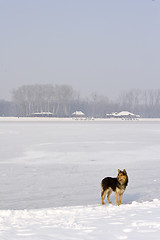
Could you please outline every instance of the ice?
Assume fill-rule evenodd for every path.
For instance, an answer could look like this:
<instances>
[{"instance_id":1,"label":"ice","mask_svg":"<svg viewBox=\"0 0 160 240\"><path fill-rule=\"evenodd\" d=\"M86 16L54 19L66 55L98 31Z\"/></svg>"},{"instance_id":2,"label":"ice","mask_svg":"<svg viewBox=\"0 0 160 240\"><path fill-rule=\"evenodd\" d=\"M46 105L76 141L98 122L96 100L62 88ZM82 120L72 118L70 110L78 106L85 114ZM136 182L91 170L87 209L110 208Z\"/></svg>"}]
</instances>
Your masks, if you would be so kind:
<instances>
[{"instance_id":1,"label":"ice","mask_svg":"<svg viewBox=\"0 0 160 240\"><path fill-rule=\"evenodd\" d=\"M44 239L104 239L108 238L113 239L159 239L160 227L160 197L159 186L160 180L159 173L160 163L159 159L160 153L160 120L154 120L125 121L119 120L114 121L110 120L83 120L76 121L73 119L54 120L56 119L34 119L8 118L6 119L0 118L0 181L1 185L0 192L0 238L9 240L16 239ZM122 202L123 204L119 207L115 206L115 201L114 194L111 195L112 205L101 206L100 191L100 181L106 176L117 176L117 169L125 169L127 170L129 177L129 184L123 197Z\"/></svg>"}]
</instances>

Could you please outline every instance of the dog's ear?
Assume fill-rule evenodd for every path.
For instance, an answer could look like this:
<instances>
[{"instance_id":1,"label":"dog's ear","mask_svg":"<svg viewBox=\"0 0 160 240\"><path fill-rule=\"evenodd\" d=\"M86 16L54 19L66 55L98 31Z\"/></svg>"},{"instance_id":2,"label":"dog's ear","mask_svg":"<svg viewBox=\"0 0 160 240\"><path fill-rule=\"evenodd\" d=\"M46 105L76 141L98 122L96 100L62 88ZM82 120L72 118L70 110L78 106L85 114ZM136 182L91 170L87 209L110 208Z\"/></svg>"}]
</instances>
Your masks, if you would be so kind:
<instances>
[{"instance_id":1,"label":"dog's ear","mask_svg":"<svg viewBox=\"0 0 160 240\"><path fill-rule=\"evenodd\" d=\"M126 170L124 168L123 173L126 174L127 174Z\"/></svg>"},{"instance_id":2,"label":"dog's ear","mask_svg":"<svg viewBox=\"0 0 160 240\"><path fill-rule=\"evenodd\" d=\"M121 172L118 168L118 174Z\"/></svg>"}]
</instances>

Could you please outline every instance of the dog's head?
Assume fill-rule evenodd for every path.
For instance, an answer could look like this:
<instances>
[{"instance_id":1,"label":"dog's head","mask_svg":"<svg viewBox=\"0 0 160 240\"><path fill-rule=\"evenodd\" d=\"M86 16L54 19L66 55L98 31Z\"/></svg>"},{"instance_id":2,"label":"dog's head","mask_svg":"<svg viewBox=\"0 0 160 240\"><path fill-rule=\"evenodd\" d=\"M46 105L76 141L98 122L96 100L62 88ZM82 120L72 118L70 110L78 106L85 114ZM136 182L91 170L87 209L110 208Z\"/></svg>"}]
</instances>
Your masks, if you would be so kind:
<instances>
[{"instance_id":1,"label":"dog's head","mask_svg":"<svg viewBox=\"0 0 160 240\"><path fill-rule=\"evenodd\" d=\"M118 169L118 174L117 178L119 183L122 185L126 185L127 187L128 182L128 178L127 173L125 169L122 171Z\"/></svg>"}]
</instances>

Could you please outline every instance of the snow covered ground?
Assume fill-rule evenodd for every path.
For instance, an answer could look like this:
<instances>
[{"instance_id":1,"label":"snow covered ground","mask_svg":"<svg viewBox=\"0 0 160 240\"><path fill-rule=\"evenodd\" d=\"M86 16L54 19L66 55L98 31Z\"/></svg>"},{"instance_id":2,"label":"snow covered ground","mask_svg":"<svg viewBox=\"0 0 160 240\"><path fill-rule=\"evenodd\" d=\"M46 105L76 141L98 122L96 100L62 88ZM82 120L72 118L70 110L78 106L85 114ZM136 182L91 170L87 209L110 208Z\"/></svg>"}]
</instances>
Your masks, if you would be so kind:
<instances>
[{"instance_id":1,"label":"snow covered ground","mask_svg":"<svg viewBox=\"0 0 160 240\"><path fill-rule=\"evenodd\" d=\"M104 239L108 238L113 239L159 239L160 229L160 193L159 189L160 179L159 171L160 165L160 120L141 120L136 121L108 120L84 120L76 121L71 119L67 120L39 119L8 119L0 118L0 193L0 239L11 240L25 239L29 240L36 239ZM116 176L118 168L127 170L129 177L129 184L122 200L122 205L118 207L115 204L114 194L110 197L114 205L109 205L101 206L100 191L100 183L102 178L106 176Z\"/></svg>"},{"instance_id":2,"label":"snow covered ground","mask_svg":"<svg viewBox=\"0 0 160 240\"><path fill-rule=\"evenodd\" d=\"M23 240L25 239L30 240L63 239L70 240L88 239L86 240L95 239L103 239L101 240L110 239L129 239L133 240L138 239L151 239L158 240L160 231L160 201L156 199L151 202L146 202L140 203L134 202L131 204L127 204L119 206L111 206L94 205L70 207L53 208L49 209L29 210L0 210L0 239L15 240Z\"/></svg>"}]
</instances>

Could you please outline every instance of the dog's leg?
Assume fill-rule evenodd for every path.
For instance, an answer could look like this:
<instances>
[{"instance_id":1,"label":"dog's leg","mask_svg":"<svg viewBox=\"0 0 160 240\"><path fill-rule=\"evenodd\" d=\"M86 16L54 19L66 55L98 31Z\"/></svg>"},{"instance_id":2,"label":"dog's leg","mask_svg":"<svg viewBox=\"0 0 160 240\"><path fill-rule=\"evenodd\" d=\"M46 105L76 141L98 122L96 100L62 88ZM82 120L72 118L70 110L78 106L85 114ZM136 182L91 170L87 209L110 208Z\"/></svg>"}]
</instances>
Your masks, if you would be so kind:
<instances>
[{"instance_id":1,"label":"dog's leg","mask_svg":"<svg viewBox=\"0 0 160 240\"><path fill-rule=\"evenodd\" d=\"M116 192L115 191L116 204L119 205L119 199L118 201L119 194Z\"/></svg>"},{"instance_id":2,"label":"dog's leg","mask_svg":"<svg viewBox=\"0 0 160 240\"><path fill-rule=\"evenodd\" d=\"M108 203L112 203L109 198L110 198L110 196L112 192L111 188L108 192L107 199L108 199Z\"/></svg>"},{"instance_id":3,"label":"dog's leg","mask_svg":"<svg viewBox=\"0 0 160 240\"><path fill-rule=\"evenodd\" d=\"M102 191L101 195L102 199L102 204L106 204L104 203L104 199L108 191L109 190L104 190L106 191Z\"/></svg>"},{"instance_id":4,"label":"dog's leg","mask_svg":"<svg viewBox=\"0 0 160 240\"><path fill-rule=\"evenodd\" d=\"M121 201L122 199L123 193L119 195L119 205L121 205Z\"/></svg>"}]
</instances>

